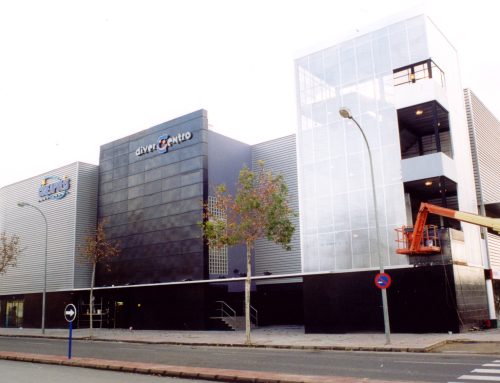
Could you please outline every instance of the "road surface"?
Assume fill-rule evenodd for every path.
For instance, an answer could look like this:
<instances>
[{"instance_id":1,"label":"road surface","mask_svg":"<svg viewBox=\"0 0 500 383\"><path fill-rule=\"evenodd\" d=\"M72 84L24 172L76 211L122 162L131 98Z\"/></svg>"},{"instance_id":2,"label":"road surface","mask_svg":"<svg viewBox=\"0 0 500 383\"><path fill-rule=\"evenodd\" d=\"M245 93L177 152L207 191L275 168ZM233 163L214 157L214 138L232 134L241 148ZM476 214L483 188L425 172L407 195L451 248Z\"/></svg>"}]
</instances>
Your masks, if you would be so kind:
<instances>
[{"instance_id":1,"label":"road surface","mask_svg":"<svg viewBox=\"0 0 500 383\"><path fill-rule=\"evenodd\" d=\"M463 382L460 376L490 377L486 381L500 381L500 363L494 355L439 354L435 353L399 353L319 351L241 348L223 347L181 346L112 342L73 341L73 356L185 366L276 372L291 374L341 376L398 381L453 382ZM67 355L67 342L62 340L27 338L0 338L0 350L57 355ZM482 366L495 364L499 366ZM488 368L492 372L484 372ZM479 378L472 381L480 382Z\"/></svg>"},{"instance_id":2,"label":"road surface","mask_svg":"<svg viewBox=\"0 0 500 383\"><path fill-rule=\"evenodd\" d=\"M208 381L178 379L174 378L162 377L97 370L82 368L21 362L0 360L1 382L29 383L69 383L152 383L187 383L191 382L196 383L205 383Z\"/></svg>"}]
</instances>

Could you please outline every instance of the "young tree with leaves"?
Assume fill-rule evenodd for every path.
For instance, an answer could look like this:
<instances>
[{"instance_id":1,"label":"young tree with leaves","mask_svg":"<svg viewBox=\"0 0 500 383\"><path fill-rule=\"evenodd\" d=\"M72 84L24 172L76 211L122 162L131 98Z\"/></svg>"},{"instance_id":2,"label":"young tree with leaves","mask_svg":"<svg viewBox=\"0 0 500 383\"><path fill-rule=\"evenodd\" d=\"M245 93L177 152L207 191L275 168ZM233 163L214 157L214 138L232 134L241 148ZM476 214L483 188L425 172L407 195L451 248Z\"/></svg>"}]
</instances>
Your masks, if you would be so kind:
<instances>
[{"instance_id":1,"label":"young tree with leaves","mask_svg":"<svg viewBox=\"0 0 500 383\"><path fill-rule=\"evenodd\" d=\"M235 196L231 195L224 185L217 186L215 192L215 209L210 209L205 204L204 213L204 219L202 226L205 237L210 247L219 248L223 246L231 246L242 244L246 246L246 260L247 266L245 284L245 316L246 344L251 344L250 331L250 295L252 270L251 269L251 256L256 240L263 237L280 245L287 250L291 249L290 242L295 229L290 219L294 213L288 205L288 189L281 175L275 176L269 171L264 169L264 163L260 160L258 169L255 173L245 166L240 172ZM222 215L214 213L214 210L223 211Z\"/></svg>"},{"instance_id":2,"label":"young tree with leaves","mask_svg":"<svg viewBox=\"0 0 500 383\"><path fill-rule=\"evenodd\" d=\"M4 231L0 235L0 275L5 273L9 267L16 267L17 263L17 257L21 254L22 250L20 246L20 241L17 235L8 236Z\"/></svg>"},{"instance_id":3,"label":"young tree with leaves","mask_svg":"<svg viewBox=\"0 0 500 383\"><path fill-rule=\"evenodd\" d=\"M106 221L102 220L98 224L95 232L85 237L85 244L81 251L81 255L89 262L91 263L92 269L91 279L89 312L90 318L90 325L89 327L90 339L93 335L93 323L94 301L93 291L95 284L95 273L97 264L118 256L120 252L119 246L117 244L107 240L105 233L105 228L104 228Z\"/></svg>"}]
</instances>

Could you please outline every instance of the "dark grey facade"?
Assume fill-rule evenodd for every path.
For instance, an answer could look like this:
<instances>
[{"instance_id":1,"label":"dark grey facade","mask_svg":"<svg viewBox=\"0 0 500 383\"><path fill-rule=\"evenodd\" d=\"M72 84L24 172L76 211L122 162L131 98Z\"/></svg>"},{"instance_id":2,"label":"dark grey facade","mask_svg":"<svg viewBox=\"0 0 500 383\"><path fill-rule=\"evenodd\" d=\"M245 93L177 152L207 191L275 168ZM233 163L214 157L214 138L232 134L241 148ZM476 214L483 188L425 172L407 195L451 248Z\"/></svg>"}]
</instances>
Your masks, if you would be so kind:
<instances>
[{"instance_id":1,"label":"dark grey facade","mask_svg":"<svg viewBox=\"0 0 500 383\"><path fill-rule=\"evenodd\" d=\"M214 191L217 186L221 184L225 184L229 192L233 194L236 192L236 184L238 179L239 173L243 166L251 167L251 146L212 131L208 131L208 195L214 195ZM209 278L212 279L222 277L238 277L240 272L244 272L246 268L246 251L244 246L234 246L228 249L227 270L227 274L223 275L209 273ZM242 286L238 285L235 289L240 290ZM251 268L255 269L254 264Z\"/></svg>"},{"instance_id":2,"label":"dark grey facade","mask_svg":"<svg viewBox=\"0 0 500 383\"><path fill-rule=\"evenodd\" d=\"M274 173L281 173L289 168L290 158L295 158L295 141L292 136L283 141L270 142L252 152L252 146L208 130L207 111L200 110L102 146L100 158L99 202L98 215L100 220L106 220L106 237L120 244L121 254L107 265L98 265L97 278L97 296L106 311L113 312L114 326L141 328L212 328L213 324L210 320L217 301L225 301L240 315L243 307L243 277L246 273L246 250L244 246L230 247L224 255L210 253L204 242L199 224L203 220L203 203L213 196L216 185L225 184L229 192L235 193L239 173L243 166L252 167L253 154L261 157L267 150L273 153L282 152L283 146L290 153L262 158ZM296 324L302 321L301 288L298 278L276 287L252 286L253 304L260 311L261 324ZM161 138L190 137L174 144L166 150L162 150ZM255 249L260 260L269 256L269 248ZM291 272L284 264L281 270L272 270L277 275ZM296 242L293 255L300 263L299 246ZM295 208L296 202L296 169L290 182L295 182ZM273 250L272 257L280 256L280 251ZM152 322L145 319L152 316L157 318ZM155 290L154 300L148 295Z\"/></svg>"},{"instance_id":3,"label":"dark grey facade","mask_svg":"<svg viewBox=\"0 0 500 383\"><path fill-rule=\"evenodd\" d=\"M122 250L120 255L110 263L109 270L103 265L98 268L97 279L99 285L118 285L155 283L204 279L207 275L206 257L201 230L198 224L202 219L202 204L207 195L207 115L203 109L107 144L101 147L98 215L100 220L106 220L106 232L109 239L118 242ZM159 140L170 138L180 138L163 151Z\"/></svg>"}]
</instances>

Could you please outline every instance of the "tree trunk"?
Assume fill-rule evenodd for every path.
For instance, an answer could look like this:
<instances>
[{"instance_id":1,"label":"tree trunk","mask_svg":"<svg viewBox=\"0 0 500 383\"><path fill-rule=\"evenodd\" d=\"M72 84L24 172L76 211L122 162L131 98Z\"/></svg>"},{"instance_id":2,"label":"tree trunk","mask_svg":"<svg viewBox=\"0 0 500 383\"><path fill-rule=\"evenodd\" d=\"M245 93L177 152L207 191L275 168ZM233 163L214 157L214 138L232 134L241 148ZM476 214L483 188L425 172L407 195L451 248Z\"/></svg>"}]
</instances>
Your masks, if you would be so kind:
<instances>
[{"instance_id":1,"label":"tree trunk","mask_svg":"<svg viewBox=\"0 0 500 383\"><path fill-rule=\"evenodd\" d=\"M250 330L251 330L250 317L250 301L251 279L252 270L251 267L251 251L252 247L250 242L246 242L247 267L245 283L245 328L246 336L245 345L251 345Z\"/></svg>"},{"instance_id":2,"label":"tree trunk","mask_svg":"<svg viewBox=\"0 0 500 383\"><path fill-rule=\"evenodd\" d=\"M90 314L89 318L90 322L89 327L89 336L91 340L93 336L93 314L94 308L93 301L94 303L93 291L95 280L96 263L94 262L93 261L92 268L91 284L90 291L90 299L89 306Z\"/></svg>"}]
</instances>

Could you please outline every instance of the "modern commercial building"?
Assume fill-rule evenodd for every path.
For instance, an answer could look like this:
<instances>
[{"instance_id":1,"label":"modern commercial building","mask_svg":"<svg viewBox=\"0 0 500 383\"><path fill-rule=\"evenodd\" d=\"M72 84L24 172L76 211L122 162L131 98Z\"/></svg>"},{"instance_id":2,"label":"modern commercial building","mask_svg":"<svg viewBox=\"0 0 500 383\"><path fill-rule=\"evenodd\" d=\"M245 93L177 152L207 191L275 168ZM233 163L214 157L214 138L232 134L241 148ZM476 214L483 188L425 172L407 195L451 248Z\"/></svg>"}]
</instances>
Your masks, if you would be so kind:
<instances>
[{"instance_id":1,"label":"modern commercial building","mask_svg":"<svg viewBox=\"0 0 500 383\"><path fill-rule=\"evenodd\" d=\"M206 111L198 111L102 146L100 159L99 220L106 219L108 238L119 242L122 248L120 256L109 264L109 273L104 266L98 269L98 281L101 286L123 286L102 292L103 300L111 305L116 325L130 324L135 327L178 328L205 328L210 317L218 307L217 302L223 301L237 312L241 312L243 300L241 279L246 273L245 248L209 249L204 244L200 225L204 200L209 202L215 187L222 183L227 185L229 191L234 192L239 172L244 165L250 166L262 158L271 169L286 165L279 170L289 174L291 181L296 180L293 173L294 165L286 151L295 148L293 137L284 138L275 143L265 143L252 147L209 130ZM289 254L260 242L256 245L254 275L269 275L274 273L299 271L299 250L298 246ZM297 202L296 188L291 193ZM261 315L260 322L265 323L265 315ZM282 287L278 291L286 290L288 286ZM230 282L235 276L239 281Z\"/></svg>"},{"instance_id":2,"label":"modern commercial building","mask_svg":"<svg viewBox=\"0 0 500 383\"><path fill-rule=\"evenodd\" d=\"M106 238L120 245L120 255L97 268L94 326L147 329L216 329L221 311L243 314L243 284L246 271L244 247L209 249L204 242L200 226L204 203L212 208L214 186L224 183L232 193L242 166L255 167L261 159L272 172L282 174L289 187L289 204L300 216L293 218L296 228L289 252L263 239L256 242L254 253L252 295L253 314L259 325L300 324L309 332L381 331L383 327L380 293L373 281L380 268L380 257L393 282L387 293L392 332L459 331L488 320L488 289L500 287L490 281L500 270L500 248L497 235L484 231L482 241L480 227L431 215L428 222L438 226L439 253L402 255L396 229L413 225L421 201L463 211L476 212L478 207L489 215L499 216L497 140L488 140L489 135L499 137L499 123L471 92L466 90L466 114L455 49L425 15L414 15L397 18L295 60L299 133L251 146L209 130L207 111L200 110L100 146L99 166L76 163L0 189L0 231L19 235L26 248L17 264L0 277L0 326L40 327L43 291L47 293L47 327L64 325L62 310L70 302L78 306L78 327L88 326L90 267L77 259L86 234L94 229L98 220L105 222ZM365 134L373 156L374 174L363 138L353 121L341 118L339 108L348 107ZM376 237L375 207L381 235ZM372 176L378 201L373 205Z\"/></svg>"},{"instance_id":3,"label":"modern commercial building","mask_svg":"<svg viewBox=\"0 0 500 383\"><path fill-rule=\"evenodd\" d=\"M26 249L19 258L18 267L9 269L0 279L1 326L40 327L43 290L47 296L47 327L59 326L65 322L61 311L70 301L79 308L78 326L88 326L90 273L89 265L79 256L86 236L94 230L97 220L104 222L107 239L117 244L121 250L119 256L97 266L95 297L95 325L117 327L199 329L211 328L220 325L209 318L219 315L220 301L241 315L243 307L243 282L246 271L246 252L243 246L226 249L208 249L204 242L200 225L204 202L210 202L216 186L224 182L233 193L240 169L264 159L267 168L284 175L290 186L290 204L297 210L298 202L295 150L295 136L290 136L252 146L234 140L209 130L206 110L200 110L101 146L99 166L77 163L1 189L0 230L19 236ZM267 309L259 313L259 324L286 323L302 322L302 306L295 303L301 299L300 279L268 280L272 275L300 273L299 231L298 226L290 252L262 241L256 243L253 274L262 278L253 285L254 308L258 299ZM46 228L48 269L44 273ZM17 314L15 321L10 313L16 310ZM17 206L18 202L26 203L24 208ZM46 288L43 282L45 274L47 278Z\"/></svg>"},{"instance_id":4,"label":"modern commercial building","mask_svg":"<svg viewBox=\"0 0 500 383\"><path fill-rule=\"evenodd\" d=\"M98 166L77 162L0 189L0 231L10 235L19 236L23 250L15 268L9 268L5 274L0 276L0 327L40 327L42 315L42 293L45 289L48 297L46 305L46 322L51 326L61 326L65 323L62 313L66 303L71 303L74 299L74 291L81 288L88 288L90 279L90 267L79 255L79 248L84 245L84 238L95 229L96 223L98 175Z\"/></svg>"},{"instance_id":5,"label":"modern commercial building","mask_svg":"<svg viewBox=\"0 0 500 383\"><path fill-rule=\"evenodd\" d=\"M393 331L455 331L488 317L486 300L484 264L479 227L431 216L428 221L439 225L442 252L435 255L398 255L396 229L404 225L413 226L421 201L459 210L477 213L477 205L469 137L456 50L430 19L421 14L396 19L325 48L296 59L299 122L298 139L298 155L302 261L303 272L318 274L304 277L303 291L306 332L383 329L380 294L373 287L373 279L379 268L377 248L380 244L384 266L394 282L388 292L390 318ZM377 239L369 159L363 138L353 121L344 119L338 114L341 107L347 107L363 129L372 152L380 232Z\"/></svg>"}]
</instances>

